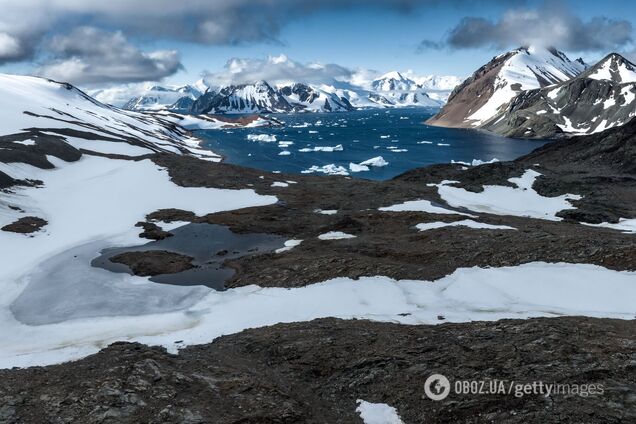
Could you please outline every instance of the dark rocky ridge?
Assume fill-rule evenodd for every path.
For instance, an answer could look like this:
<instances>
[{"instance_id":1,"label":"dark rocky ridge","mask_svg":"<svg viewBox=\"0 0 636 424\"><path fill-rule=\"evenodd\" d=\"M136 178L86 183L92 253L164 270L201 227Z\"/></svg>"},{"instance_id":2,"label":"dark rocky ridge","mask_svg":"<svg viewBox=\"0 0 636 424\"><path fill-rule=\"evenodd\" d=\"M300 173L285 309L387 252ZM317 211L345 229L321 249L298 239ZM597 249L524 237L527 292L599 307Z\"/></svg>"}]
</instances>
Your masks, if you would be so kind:
<instances>
[{"instance_id":1,"label":"dark rocky ridge","mask_svg":"<svg viewBox=\"0 0 636 424\"><path fill-rule=\"evenodd\" d=\"M136 344L118 343L78 362L19 370L0 370L0 421L4 423L42 423L61 422L108 423L362 423L355 411L357 399L394 406L405 423L548 423L623 423L636 421L636 323L632 321L573 317L417 326L327 319L255 329L220 338L211 344L184 348L176 357L160 349ZM423 384L427 377L439 372L452 380L502 380L522 384L540 381L545 383L594 385L603 388L603 394L584 397L564 394L540 395L458 395L453 392L444 400L436 402L424 396Z\"/></svg>"},{"instance_id":2,"label":"dark rocky ridge","mask_svg":"<svg viewBox=\"0 0 636 424\"><path fill-rule=\"evenodd\" d=\"M489 62L481 67L460 85L455 88L449 97L447 102L438 114L437 114L425 122L430 125L448 127L471 128L470 123L466 121L466 118L483 106L493 94L495 86L496 77L507 59L508 59L515 53L511 52L510 53L494 58Z\"/></svg>"},{"instance_id":3,"label":"dark rocky ridge","mask_svg":"<svg viewBox=\"0 0 636 424\"><path fill-rule=\"evenodd\" d=\"M564 131L559 125L567 127L571 125L584 133L629 122L636 112L636 102L630 107L629 99L636 98L636 83L624 83L617 71L619 64L636 73L636 66L617 54L612 54L601 60L598 64L572 79L555 86L523 92L513 99L504 112L496 115L488 122L482 125L482 128L508 137L543 138L552 138L564 135ZM600 80L589 77L608 64L613 80Z\"/></svg>"}]
</instances>

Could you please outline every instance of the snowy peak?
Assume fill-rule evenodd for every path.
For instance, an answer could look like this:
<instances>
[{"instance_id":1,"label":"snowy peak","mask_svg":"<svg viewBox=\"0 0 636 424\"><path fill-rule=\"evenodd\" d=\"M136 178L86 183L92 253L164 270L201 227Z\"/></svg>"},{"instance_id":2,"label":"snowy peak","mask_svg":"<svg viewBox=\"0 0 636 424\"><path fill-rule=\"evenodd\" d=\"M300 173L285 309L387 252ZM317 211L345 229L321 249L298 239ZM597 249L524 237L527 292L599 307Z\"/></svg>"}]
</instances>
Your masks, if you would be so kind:
<instances>
[{"instance_id":1,"label":"snowy peak","mask_svg":"<svg viewBox=\"0 0 636 424\"><path fill-rule=\"evenodd\" d=\"M278 87L279 91L294 108L298 111L325 112L337 112L350 111L355 109L345 97L339 97L336 93L327 91L302 83L295 83L290 85L283 85Z\"/></svg>"},{"instance_id":2,"label":"snowy peak","mask_svg":"<svg viewBox=\"0 0 636 424\"><path fill-rule=\"evenodd\" d=\"M392 71L372 81L371 85L372 91L369 96L369 99L376 103L385 107L390 106L396 107L409 106L415 106L436 107L440 106L441 101L435 100L429 96L424 88L413 80L396 71Z\"/></svg>"},{"instance_id":3,"label":"snowy peak","mask_svg":"<svg viewBox=\"0 0 636 424\"><path fill-rule=\"evenodd\" d=\"M504 53L494 58L488 63L481 67L470 77L454 90L445 106L440 113L428 121L432 125L455 127L478 127L484 124L503 111L510 101L523 91L541 88L566 81L582 73L585 69L585 65L577 61L572 61L563 53L553 48L545 48L534 46L526 46Z\"/></svg>"},{"instance_id":4,"label":"snowy peak","mask_svg":"<svg viewBox=\"0 0 636 424\"><path fill-rule=\"evenodd\" d=\"M265 81L258 81L251 84L232 85L222 88L217 92L209 91L197 99L193 104L190 112L197 114L242 113L251 113L266 112L270 113L291 112L293 108L280 92L274 89Z\"/></svg>"},{"instance_id":5,"label":"snowy peak","mask_svg":"<svg viewBox=\"0 0 636 424\"><path fill-rule=\"evenodd\" d=\"M202 93L199 89L192 85L187 85L180 87L166 87L154 85L145 89L143 93L132 98L123 105L123 109L138 111L155 111L167 109L178 111L188 111L177 106L186 104L191 102L198 98Z\"/></svg>"},{"instance_id":6,"label":"snowy peak","mask_svg":"<svg viewBox=\"0 0 636 424\"><path fill-rule=\"evenodd\" d=\"M373 90L378 91L411 91L415 89L420 88L416 82L402 75L399 71L391 71L372 81L371 85Z\"/></svg>"},{"instance_id":7,"label":"snowy peak","mask_svg":"<svg viewBox=\"0 0 636 424\"><path fill-rule=\"evenodd\" d=\"M611 53L604 58L582 75L585 77L597 80L607 80L618 83L632 83L636 82L636 65L617 53Z\"/></svg>"},{"instance_id":8,"label":"snowy peak","mask_svg":"<svg viewBox=\"0 0 636 424\"><path fill-rule=\"evenodd\" d=\"M620 55L613 53L604 58L591 68L572 79L540 89L524 91L514 98L505 110L481 127L507 136L518 137L532 137L549 138L563 134L578 135L597 133L613 127L624 125L636 116L636 67Z\"/></svg>"},{"instance_id":9,"label":"snowy peak","mask_svg":"<svg viewBox=\"0 0 636 424\"><path fill-rule=\"evenodd\" d=\"M512 83L520 83L523 89L532 89L563 82L576 76L585 70L585 66L581 63L576 61L572 61L562 52L554 48L545 48L532 46L515 49L512 55L508 58L504 67L504 77Z\"/></svg>"}]
</instances>

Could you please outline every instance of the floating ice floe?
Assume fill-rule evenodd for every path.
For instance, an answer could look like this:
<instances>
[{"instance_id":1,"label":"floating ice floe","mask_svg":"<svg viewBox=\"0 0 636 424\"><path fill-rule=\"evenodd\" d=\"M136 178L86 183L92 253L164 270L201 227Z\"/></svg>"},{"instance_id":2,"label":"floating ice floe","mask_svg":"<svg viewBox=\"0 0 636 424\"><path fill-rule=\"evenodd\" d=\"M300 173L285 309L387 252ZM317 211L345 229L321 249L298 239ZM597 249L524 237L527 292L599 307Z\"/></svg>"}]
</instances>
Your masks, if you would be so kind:
<instances>
[{"instance_id":1,"label":"floating ice floe","mask_svg":"<svg viewBox=\"0 0 636 424\"><path fill-rule=\"evenodd\" d=\"M362 165L353 163L349 163L349 170L354 173L360 172L369 171L369 167L365 165Z\"/></svg>"},{"instance_id":2,"label":"floating ice floe","mask_svg":"<svg viewBox=\"0 0 636 424\"><path fill-rule=\"evenodd\" d=\"M304 148L297 150L300 152L327 152L344 151L343 147L341 144L334 146L316 146L312 148Z\"/></svg>"},{"instance_id":3,"label":"floating ice floe","mask_svg":"<svg viewBox=\"0 0 636 424\"><path fill-rule=\"evenodd\" d=\"M319 214L326 215L333 215L337 214L338 211L336 210L327 210L318 209L314 210L314 212Z\"/></svg>"},{"instance_id":4,"label":"floating ice floe","mask_svg":"<svg viewBox=\"0 0 636 424\"><path fill-rule=\"evenodd\" d=\"M437 184L439 196L448 204L453 207L461 207L475 212L526 217L558 221L563 219L555 215L560 211L575 208L570 201L582 199L579 195L569 194L553 197L544 197L537 193L532 187L537 177L541 174L533 170L526 170L521 177L508 179L518 187L488 185L484 186L484 191L477 193L468 191L462 188L450 186L451 182L444 182Z\"/></svg>"},{"instance_id":5,"label":"floating ice floe","mask_svg":"<svg viewBox=\"0 0 636 424\"><path fill-rule=\"evenodd\" d=\"M356 236L339 231L332 231L320 235L319 234L318 239L323 240L334 240L349 239L356 238Z\"/></svg>"},{"instance_id":6,"label":"floating ice floe","mask_svg":"<svg viewBox=\"0 0 636 424\"><path fill-rule=\"evenodd\" d=\"M364 424L404 424L395 408L383 403L372 403L359 399L357 401L358 406L356 410Z\"/></svg>"},{"instance_id":7,"label":"floating ice floe","mask_svg":"<svg viewBox=\"0 0 636 424\"><path fill-rule=\"evenodd\" d=\"M284 150L280 152L277 154L280 156L286 156L291 155L291 152L286 150Z\"/></svg>"},{"instance_id":8,"label":"floating ice floe","mask_svg":"<svg viewBox=\"0 0 636 424\"><path fill-rule=\"evenodd\" d=\"M504 230L516 230L516 228L504 225L493 225L479 222L468 219L466 220L457 221L451 222L439 222L421 223L416 225L416 228L421 231L436 229L446 227L452 227L459 226L466 227L474 229L481 229Z\"/></svg>"},{"instance_id":9,"label":"floating ice floe","mask_svg":"<svg viewBox=\"0 0 636 424\"><path fill-rule=\"evenodd\" d=\"M486 164L490 164L494 163L499 162L499 159L495 158L492 159L488 161L484 161L479 159L473 159L469 164L468 162L451 160L451 164L458 164L468 166L478 166Z\"/></svg>"},{"instance_id":10,"label":"floating ice floe","mask_svg":"<svg viewBox=\"0 0 636 424\"><path fill-rule=\"evenodd\" d=\"M292 141L279 141L278 143L278 147L283 148L287 148L295 143Z\"/></svg>"},{"instance_id":11,"label":"floating ice floe","mask_svg":"<svg viewBox=\"0 0 636 424\"><path fill-rule=\"evenodd\" d=\"M248 141L269 142L275 142L278 140L277 139L276 135L258 134L249 134L247 135L247 139Z\"/></svg>"},{"instance_id":12,"label":"floating ice floe","mask_svg":"<svg viewBox=\"0 0 636 424\"><path fill-rule=\"evenodd\" d=\"M378 156L366 160L359 163L359 165L365 166L378 167L383 167L389 165L389 161L388 163L382 156Z\"/></svg>"},{"instance_id":13,"label":"floating ice floe","mask_svg":"<svg viewBox=\"0 0 636 424\"><path fill-rule=\"evenodd\" d=\"M328 164L323 166L319 166L315 165L306 170L301 171L301 173L305 174L318 173L322 173L330 175L342 175L346 176L350 174L345 167L341 166L337 166L334 164Z\"/></svg>"}]
</instances>

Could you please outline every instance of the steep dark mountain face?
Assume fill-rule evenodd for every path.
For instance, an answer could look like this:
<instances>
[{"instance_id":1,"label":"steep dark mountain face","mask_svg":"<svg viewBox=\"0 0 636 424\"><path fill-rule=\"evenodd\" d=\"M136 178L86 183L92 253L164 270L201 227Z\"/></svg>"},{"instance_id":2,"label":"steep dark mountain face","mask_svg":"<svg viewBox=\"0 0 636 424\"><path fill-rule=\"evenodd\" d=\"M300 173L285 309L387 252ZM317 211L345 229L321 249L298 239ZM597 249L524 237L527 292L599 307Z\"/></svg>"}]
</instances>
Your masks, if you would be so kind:
<instances>
[{"instance_id":1,"label":"steep dark mountain face","mask_svg":"<svg viewBox=\"0 0 636 424\"><path fill-rule=\"evenodd\" d=\"M254 84L250 84L234 85L222 88L219 92L210 92L206 93L197 99L192 106L190 112L196 114L219 113L224 113L231 112L235 113L274 112L291 112L294 108L278 91L273 88L265 81L261 81Z\"/></svg>"},{"instance_id":2,"label":"steep dark mountain face","mask_svg":"<svg viewBox=\"0 0 636 424\"><path fill-rule=\"evenodd\" d=\"M606 172L631 174L636 177L636 118L632 118L627 124L620 127L610 129L600 133L582 137L578 137L547 144L527 155L517 161L529 164L538 162L545 166L552 166L561 168L565 172L574 169L591 171L596 170Z\"/></svg>"},{"instance_id":3,"label":"steep dark mountain face","mask_svg":"<svg viewBox=\"0 0 636 424\"><path fill-rule=\"evenodd\" d=\"M568 80L580 74L585 68L585 63L570 60L565 54L553 48L523 47L495 57L488 63L480 68L452 92L447 103L438 114L427 121L428 124L437 126L473 128L480 127L489 122L501 112L513 98L527 90L537 89Z\"/></svg>"},{"instance_id":4,"label":"steep dark mountain face","mask_svg":"<svg viewBox=\"0 0 636 424\"><path fill-rule=\"evenodd\" d=\"M596 133L612 127L620 126L631 120L636 114L636 66L618 54L611 54L594 66L573 79L557 85L523 92L513 99L505 110L481 127L509 137L524 137L551 138L569 134L579 135Z\"/></svg>"},{"instance_id":5,"label":"steep dark mountain face","mask_svg":"<svg viewBox=\"0 0 636 424\"><path fill-rule=\"evenodd\" d=\"M285 96L290 96L294 95L298 96L299 102L305 102L312 103L321 96L310 87L305 84L298 83L291 85L280 88L280 92Z\"/></svg>"},{"instance_id":6,"label":"steep dark mountain face","mask_svg":"<svg viewBox=\"0 0 636 424\"><path fill-rule=\"evenodd\" d=\"M495 83L499 72L512 53L509 53L502 56L496 57L476 71L460 85L453 90L446 104L439 112L425 123L432 125L446 127L472 127L466 120L471 113L481 108L493 94L495 90Z\"/></svg>"},{"instance_id":7,"label":"steep dark mountain face","mask_svg":"<svg viewBox=\"0 0 636 424\"><path fill-rule=\"evenodd\" d=\"M190 111L195 101L196 100L188 96L184 96L179 99L173 104L168 107L168 110L179 113L186 113Z\"/></svg>"}]
</instances>

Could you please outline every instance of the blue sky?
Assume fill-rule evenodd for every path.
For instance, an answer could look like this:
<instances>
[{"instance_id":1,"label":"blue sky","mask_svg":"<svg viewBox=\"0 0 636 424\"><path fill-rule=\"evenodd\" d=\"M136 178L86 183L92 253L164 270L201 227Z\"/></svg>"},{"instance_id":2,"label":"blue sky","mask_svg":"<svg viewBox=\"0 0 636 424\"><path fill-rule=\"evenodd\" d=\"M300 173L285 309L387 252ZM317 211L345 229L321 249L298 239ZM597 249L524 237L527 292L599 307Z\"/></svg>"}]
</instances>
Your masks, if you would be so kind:
<instances>
[{"instance_id":1,"label":"blue sky","mask_svg":"<svg viewBox=\"0 0 636 424\"><path fill-rule=\"evenodd\" d=\"M413 0L412 8L406 12L382 0L369 2L370 6L365 7L364 2L350 1L351 5L333 7L337 0L325 1L325 6L316 6L313 11L298 10L297 4L281 0L281 16L276 16L276 9L262 18L274 21L276 42L258 35L237 40L225 40L226 33L250 32L259 18L259 10L255 10L253 17L240 8L240 17L219 36L215 31L213 40L179 34L179 27L187 27L190 17L175 21L175 27L164 33L159 25L170 25L170 21L154 16L159 27L149 30L124 18L114 19L115 12L88 9L83 13L72 15L62 7L56 22L45 28L32 53L14 61L8 60L0 67L3 72L36 73L77 79L86 84L99 84L101 74L86 79L72 65L90 65L91 69L110 66L121 57L122 62L132 63L127 75L106 82L127 82L126 78L139 80L150 67L148 78L162 79L168 83L187 83L198 79L203 71L218 72L230 57L260 58L283 54L298 62L334 63L349 68L366 68L381 71L412 69L414 73L467 76L493 56L513 46L498 45L507 37L505 21L492 31L499 31L489 39L469 48L455 45L449 40L449 35L465 17L484 18L489 22L496 23L512 10L538 10L541 16L561 15L567 25L584 25L599 17L622 21L624 30L621 34L614 34L612 21L597 31L596 38L615 37L606 43L629 55L634 49L631 32L636 19L636 5L631 1L624 0L552 2L536 1L470 1L420 2ZM569 46L555 46L576 57L581 56L590 61L597 60L610 50L604 45L598 48L598 38L578 46L576 40L568 39ZM124 52L108 52L102 56L86 54L92 45L76 46L78 39L84 39L107 45L119 45ZM159 50L174 50L175 56L165 55L157 60L158 69L142 55ZM216 0L219 4L210 13L227 13L234 18L238 12L225 0ZM418 51L418 46L424 40L439 43L438 47ZM73 26L95 27L97 32L71 32ZM110 34L118 31L123 39L109 38ZM585 33L596 27L584 26L579 31ZM549 30L544 32L548 41L552 38ZM0 17L0 37L2 33L2 17ZM395 0L395 4L410 0ZM103 57L109 57L108 64Z\"/></svg>"}]
</instances>

